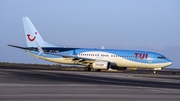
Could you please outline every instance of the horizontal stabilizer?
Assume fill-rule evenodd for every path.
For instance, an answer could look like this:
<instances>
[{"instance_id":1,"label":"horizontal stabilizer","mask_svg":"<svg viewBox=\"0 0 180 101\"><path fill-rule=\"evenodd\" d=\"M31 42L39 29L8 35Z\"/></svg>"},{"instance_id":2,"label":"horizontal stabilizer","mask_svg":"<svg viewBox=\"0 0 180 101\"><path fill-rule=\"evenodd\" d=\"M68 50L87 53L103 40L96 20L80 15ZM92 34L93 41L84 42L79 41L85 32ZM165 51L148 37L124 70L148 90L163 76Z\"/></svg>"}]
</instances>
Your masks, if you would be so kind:
<instances>
[{"instance_id":1,"label":"horizontal stabilizer","mask_svg":"<svg viewBox=\"0 0 180 101\"><path fill-rule=\"evenodd\" d=\"M33 48L28 47L24 47L12 45L8 44L8 46L21 49L28 50L32 50Z\"/></svg>"}]
</instances>

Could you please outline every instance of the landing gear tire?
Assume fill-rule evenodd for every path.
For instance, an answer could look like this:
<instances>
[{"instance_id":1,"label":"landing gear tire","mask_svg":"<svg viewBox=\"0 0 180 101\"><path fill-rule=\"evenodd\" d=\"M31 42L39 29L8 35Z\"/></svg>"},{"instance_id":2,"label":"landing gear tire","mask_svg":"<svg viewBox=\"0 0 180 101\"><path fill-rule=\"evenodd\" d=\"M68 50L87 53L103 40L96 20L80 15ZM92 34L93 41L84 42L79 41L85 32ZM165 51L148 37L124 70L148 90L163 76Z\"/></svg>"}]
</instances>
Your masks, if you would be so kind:
<instances>
[{"instance_id":1,"label":"landing gear tire","mask_svg":"<svg viewBox=\"0 0 180 101\"><path fill-rule=\"evenodd\" d=\"M157 71L152 72L155 74L157 74Z\"/></svg>"},{"instance_id":2,"label":"landing gear tire","mask_svg":"<svg viewBox=\"0 0 180 101\"><path fill-rule=\"evenodd\" d=\"M95 69L96 72L100 72L102 70L100 69Z\"/></svg>"},{"instance_id":3,"label":"landing gear tire","mask_svg":"<svg viewBox=\"0 0 180 101\"><path fill-rule=\"evenodd\" d=\"M85 71L91 71L91 67L85 67Z\"/></svg>"}]
</instances>

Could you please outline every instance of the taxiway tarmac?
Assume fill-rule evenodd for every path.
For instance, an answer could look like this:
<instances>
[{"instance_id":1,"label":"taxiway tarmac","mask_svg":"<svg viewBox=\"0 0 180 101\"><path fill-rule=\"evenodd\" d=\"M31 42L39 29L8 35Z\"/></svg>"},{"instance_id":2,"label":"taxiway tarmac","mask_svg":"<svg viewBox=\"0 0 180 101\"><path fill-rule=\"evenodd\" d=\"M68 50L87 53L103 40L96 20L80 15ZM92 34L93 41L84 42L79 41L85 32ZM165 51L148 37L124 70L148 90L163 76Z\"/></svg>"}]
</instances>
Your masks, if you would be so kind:
<instances>
[{"instance_id":1,"label":"taxiway tarmac","mask_svg":"<svg viewBox=\"0 0 180 101\"><path fill-rule=\"evenodd\" d=\"M179 101L180 97L180 77L175 75L171 75L141 74L116 73L102 72L94 72L72 71L68 71L48 70L25 68L21 67L11 68L5 67L1 68L0 66L0 101L61 101L59 100L68 101L85 101L83 100L90 101L153 101L151 100L158 101Z\"/></svg>"}]
</instances>

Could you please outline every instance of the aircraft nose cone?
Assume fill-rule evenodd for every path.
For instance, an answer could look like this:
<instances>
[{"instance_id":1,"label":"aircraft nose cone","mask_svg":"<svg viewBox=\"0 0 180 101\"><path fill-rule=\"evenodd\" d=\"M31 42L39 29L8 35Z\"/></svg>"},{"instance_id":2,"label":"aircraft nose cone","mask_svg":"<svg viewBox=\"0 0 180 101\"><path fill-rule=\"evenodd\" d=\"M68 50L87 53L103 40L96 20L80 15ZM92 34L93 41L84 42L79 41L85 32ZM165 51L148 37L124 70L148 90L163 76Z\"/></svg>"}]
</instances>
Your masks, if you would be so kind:
<instances>
[{"instance_id":1,"label":"aircraft nose cone","mask_svg":"<svg viewBox=\"0 0 180 101\"><path fill-rule=\"evenodd\" d=\"M168 64L167 65L169 66L173 64L174 63L170 60L168 60Z\"/></svg>"},{"instance_id":2,"label":"aircraft nose cone","mask_svg":"<svg viewBox=\"0 0 180 101\"><path fill-rule=\"evenodd\" d=\"M169 62L169 65L172 65L172 62Z\"/></svg>"}]
</instances>

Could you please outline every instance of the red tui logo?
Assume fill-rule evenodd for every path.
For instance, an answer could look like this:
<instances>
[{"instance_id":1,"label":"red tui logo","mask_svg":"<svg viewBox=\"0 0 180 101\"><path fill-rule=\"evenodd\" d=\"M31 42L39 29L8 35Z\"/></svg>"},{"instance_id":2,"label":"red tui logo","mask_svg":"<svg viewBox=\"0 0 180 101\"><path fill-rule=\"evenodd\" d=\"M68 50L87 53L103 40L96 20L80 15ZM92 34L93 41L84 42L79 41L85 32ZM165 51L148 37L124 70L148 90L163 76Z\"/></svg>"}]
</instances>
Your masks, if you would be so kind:
<instances>
[{"instance_id":1,"label":"red tui logo","mask_svg":"<svg viewBox=\"0 0 180 101\"><path fill-rule=\"evenodd\" d=\"M36 36L35 36L32 38L30 38L30 34L27 34L27 36L29 40L29 41L33 42L36 38ZM37 32L34 33L37 34Z\"/></svg>"},{"instance_id":2,"label":"red tui logo","mask_svg":"<svg viewBox=\"0 0 180 101\"><path fill-rule=\"evenodd\" d=\"M148 54L144 53L145 54L141 53L134 53L135 55L136 60L138 58L143 59L147 59L148 58Z\"/></svg>"}]
</instances>

